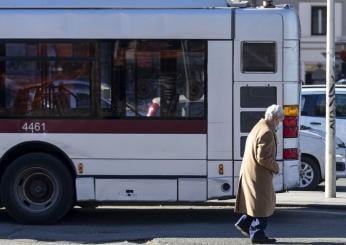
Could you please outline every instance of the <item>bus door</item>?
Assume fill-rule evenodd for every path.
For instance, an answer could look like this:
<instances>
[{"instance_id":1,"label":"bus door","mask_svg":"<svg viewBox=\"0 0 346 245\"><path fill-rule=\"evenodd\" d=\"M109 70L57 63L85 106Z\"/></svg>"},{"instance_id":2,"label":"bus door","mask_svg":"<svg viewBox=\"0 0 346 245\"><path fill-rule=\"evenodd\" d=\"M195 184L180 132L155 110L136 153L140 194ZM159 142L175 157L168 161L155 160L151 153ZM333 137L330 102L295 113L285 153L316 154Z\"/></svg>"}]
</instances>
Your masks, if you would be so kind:
<instances>
[{"instance_id":1,"label":"bus door","mask_svg":"<svg viewBox=\"0 0 346 245\"><path fill-rule=\"evenodd\" d=\"M236 9L235 23L240 23L235 26L234 41L234 68L233 103L234 133L233 131L234 171L234 187L238 186L240 167L247 136L250 131L260 118L264 118L264 113L267 107L273 104L278 104L283 106L283 40L284 35L283 24L283 19L280 14L273 12L250 11L241 9ZM277 132L278 143L277 160L282 170L283 138L282 129ZM278 190L283 190L283 179L281 170L280 175L275 175L274 182L274 188ZM233 194L236 195L237 189Z\"/></svg>"}]
</instances>

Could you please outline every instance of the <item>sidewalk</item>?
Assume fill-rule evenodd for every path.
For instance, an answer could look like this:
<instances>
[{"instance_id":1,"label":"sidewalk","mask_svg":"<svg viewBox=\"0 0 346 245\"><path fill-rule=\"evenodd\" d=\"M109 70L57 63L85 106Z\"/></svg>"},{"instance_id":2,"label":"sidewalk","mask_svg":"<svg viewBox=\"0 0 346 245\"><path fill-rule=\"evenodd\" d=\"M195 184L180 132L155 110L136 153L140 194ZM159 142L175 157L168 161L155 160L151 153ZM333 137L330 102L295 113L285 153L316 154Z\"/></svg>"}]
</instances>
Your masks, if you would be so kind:
<instances>
[{"instance_id":1,"label":"sidewalk","mask_svg":"<svg viewBox=\"0 0 346 245\"><path fill-rule=\"evenodd\" d=\"M290 191L283 193L277 193L276 198L277 196L277 206L304 206L332 208L346 208L346 192L336 192L336 198L326 198L324 191L317 190L319 191Z\"/></svg>"},{"instance_id":2,"label":"sidewalk","mask_svg":"<svg viewBox=\"0 0 346 245\"><path fill-rule=\"evenodd\" d=\"M290 206L294 207L305 206L323 208L339 208L346 209L346 178L337 180L336 194L336 198L325 198L324 185L323 183L319 186L317 190L311 191L305 191L293 190L281 193L276 193L276 206L281 207L287 206L290 207ZM228 199L230 200L216 201L211 201L207 203L214 205L229 205L233 206L235 203L235 199Z\"/></svg>"},{"instance_id":3,"label":"sidewalk","mask_svg":"<svg viewBox=\"0 0 346 245\"><path fill-rule=\"evenodd\" d=\"M276 198L277 196L277 206L312 206L330 208L328 207L335 208L346 208L346 179L338 179L336 182L336 198L325 198L325 188L324 183L320 184L317 190L311 191L302 191L294 190L282 193L277 193Z\"/></svg>"},{"instance_id":4,"label":"sidewalk","mask_svg":"<svg viewBox=\"0 0 346 245\"><path fill-rule=\"evenodd\" d=\"M336 192L336 198L325 198L325 193L322 191L289 191L282 193L276 193L276 206L281 207L297 207L304 206L324 208L342 208L346 209L346 192ZM219 206L229 205L233 206L235 203L235 199L228 199L230 200L215 201L213 200L208 202L208 204L213 205L221 205Z\"/></svg>"}]
</instances>

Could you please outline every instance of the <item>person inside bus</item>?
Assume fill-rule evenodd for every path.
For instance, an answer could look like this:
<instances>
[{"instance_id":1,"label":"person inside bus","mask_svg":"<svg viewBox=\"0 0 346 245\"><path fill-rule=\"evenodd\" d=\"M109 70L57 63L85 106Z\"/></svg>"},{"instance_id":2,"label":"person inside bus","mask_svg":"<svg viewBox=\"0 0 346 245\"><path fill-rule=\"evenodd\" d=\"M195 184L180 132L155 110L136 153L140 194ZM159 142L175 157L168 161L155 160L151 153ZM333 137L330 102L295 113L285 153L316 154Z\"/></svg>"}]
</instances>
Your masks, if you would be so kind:
<instances>
[{"instance_id":1,"label":"person inside bus","mask_svg":"<svg viewBox=\"0 0 346 245\"><path fill-rule=\"evenodd\" d=\"M243 214L235 224L235 228L239 230L242 234L250 238L252 243L267 244L276 242L276 239L268 238L265 233L265 229L267 226L268 217L272 215L274 211L276 198L272 181L273 175L279 173L279 167L276 161L277 145L276 131L279 124L283 119L283 111L281 106L277 105L272 105L266 109L265 118L260 119L250 132L246 141L245 150L240 172L240 177L237 196L236 197L235 212Z\"/></svg>"}]
</instances>

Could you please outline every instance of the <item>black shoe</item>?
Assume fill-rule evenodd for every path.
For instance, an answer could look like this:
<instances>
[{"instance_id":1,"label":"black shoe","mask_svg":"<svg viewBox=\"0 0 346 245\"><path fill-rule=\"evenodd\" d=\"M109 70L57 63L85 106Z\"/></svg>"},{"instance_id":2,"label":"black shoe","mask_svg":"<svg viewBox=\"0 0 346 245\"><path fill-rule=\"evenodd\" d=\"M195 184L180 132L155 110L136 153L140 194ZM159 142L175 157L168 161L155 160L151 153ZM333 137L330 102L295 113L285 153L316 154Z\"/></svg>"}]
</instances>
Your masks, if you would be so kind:
<instances>
[{"instance_id":1,"label":"black shoe","mask_svg":"<svg viewBox=\"0 0 346 245\"><path fill-rule=\"evenodd\" d=\"M239 225L237 224L234 225L236 229L240 231L244 236L249 237L249 232L247 231Z\"/></svg>"},{"instance_id":2,"label":"black shoe","mask_svg":"<svg viewBox=\"0 0 346 245\"><path fill-rule=\"evenodd\" d=\"M252 244L272 244L276 243L276 239L272 238L268 238L266 237L264 238L255 238L251 239Z\"/></svg>"}]
</instances>

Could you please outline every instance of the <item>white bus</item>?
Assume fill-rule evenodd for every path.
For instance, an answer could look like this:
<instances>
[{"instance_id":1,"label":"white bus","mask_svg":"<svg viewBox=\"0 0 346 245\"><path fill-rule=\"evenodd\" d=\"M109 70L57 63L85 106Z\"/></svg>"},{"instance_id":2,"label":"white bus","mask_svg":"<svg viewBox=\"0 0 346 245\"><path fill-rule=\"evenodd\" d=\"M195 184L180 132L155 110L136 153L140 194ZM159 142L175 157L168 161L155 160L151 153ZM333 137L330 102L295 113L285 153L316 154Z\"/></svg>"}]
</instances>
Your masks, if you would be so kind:
<instances>
[{"instance_id":1,"label":"white bus","mask_svg":"<svg viewBox=\"0 0 346 245\"><path fill-rule=\"evenodd\" d=\"M286 117L282 127L278 132L277 160L280 165L280 173L274 177L275 190L281 191L297 186L299 182L299 155L298 128L300 93L299 64L299 22L296 12L288 7L252 8L241 4L235 6L222 0L122 0L116 1L100 0L88 1L66 0L53 1L37 0L16 1L2 0L0 6L0 154L1 201L11 216L19 222L39 224L56 222L68 212L73 205L129 203L179 203L202 202L212 199L226 199L236 195L240 167L246 138L251 128L263 114L266 107L274 103L283 105Z\"/></svg>"}]
</instances>

